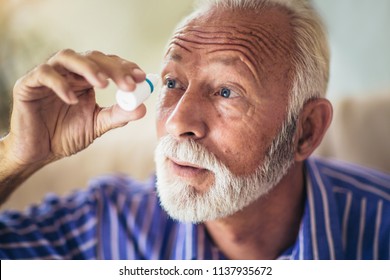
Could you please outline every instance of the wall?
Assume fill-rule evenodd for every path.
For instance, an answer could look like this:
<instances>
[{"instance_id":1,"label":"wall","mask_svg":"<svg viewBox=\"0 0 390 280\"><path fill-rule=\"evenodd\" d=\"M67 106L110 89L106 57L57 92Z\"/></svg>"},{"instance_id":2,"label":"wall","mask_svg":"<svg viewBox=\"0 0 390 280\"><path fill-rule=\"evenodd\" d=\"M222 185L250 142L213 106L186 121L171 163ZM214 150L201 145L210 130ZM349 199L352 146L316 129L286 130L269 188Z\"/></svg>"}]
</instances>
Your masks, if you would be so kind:
<instances>
[{"instance_id":1,"label":"wall","mask_svg":"<svg viewBox=\"0 0 390 280\"><path fill-rule=\"evenodd\" d=\"M119 55L136 62L147 72L156 72L159 68L165 45L176 23L191 10L193 0L114 0L110 1L98 0L27 0L15 10L10 19L10 29L15 39L21 43L20 49L29 49L26 56L14 49L14 58L23 58L14 61L14 72L9 75L10 79L15 79L59 49L70 48L80 51L96 49L106 53ZM390 34L387 29L390 25L390 0L378 0L374 2L369 0L316 0L315 3L324 17L328 27L332 52L331 77L329 89L329 99L336 100L345 95L368 94L374 89L390 88ZM155 96L146 102L148 113L144 119L130 124L124 128L111 132L99 139L91 147L75 156L50 165L30 178L13 196L5 208L10 207L19 208L29 203L39 201L42 195L50 190L61 194L87 184L89 178L103 173L118 172L128 173L139 179L147 178L153 170L152 151L155 144L154 116ZM106 106L114 102L115 87L111 85L108 89L98 92L97 97L101 105ZM65 169L70 174L64 174L64 179L56 176ZM23 2L14 0L8 3ZM74 173L79 176L68 176Z\"/></svg>"},{"instance_id":2,"label":"wall","mask_svg":"<svg viewBox=\"0 0 390 280\"><path fill-rule=\"evenodd\" d=\"M331 74L328 94L330 99L335 100L345 96L372 94L373 91L380 92L390 87L390 1L386 0L314 0L315 4L325 20L328 30L331 49Z\"/></svg>"}]
</instances>

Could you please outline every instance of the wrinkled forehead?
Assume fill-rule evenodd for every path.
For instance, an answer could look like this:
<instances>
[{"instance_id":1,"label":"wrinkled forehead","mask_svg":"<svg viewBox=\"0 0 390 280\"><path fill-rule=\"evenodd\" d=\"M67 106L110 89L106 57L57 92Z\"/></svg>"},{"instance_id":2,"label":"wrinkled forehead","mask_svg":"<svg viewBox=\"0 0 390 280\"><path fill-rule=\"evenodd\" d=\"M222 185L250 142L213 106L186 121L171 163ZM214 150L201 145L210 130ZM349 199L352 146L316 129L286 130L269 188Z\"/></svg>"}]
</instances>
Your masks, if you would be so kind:
<instances>
[{"instance_id":1,"label":"wrinkled forehead","mask_svg":"<svg viewBox=\"0 0 390 280\"><path fill-rule=\"evenodd\" d=\"M289 15L287 11L280 7L267 7L260 11L220 8L214 7L208 10L193 14L177 28L169 44L167 55L173 55L169 51L180 49L184 52L203 52L208 53L224 50L236 52L239 56L244 58L255 71L269 72L271 67L277 64L290 68L290 62L292 55L293 48L292 31Z\"/></svg>"}]
</instances>

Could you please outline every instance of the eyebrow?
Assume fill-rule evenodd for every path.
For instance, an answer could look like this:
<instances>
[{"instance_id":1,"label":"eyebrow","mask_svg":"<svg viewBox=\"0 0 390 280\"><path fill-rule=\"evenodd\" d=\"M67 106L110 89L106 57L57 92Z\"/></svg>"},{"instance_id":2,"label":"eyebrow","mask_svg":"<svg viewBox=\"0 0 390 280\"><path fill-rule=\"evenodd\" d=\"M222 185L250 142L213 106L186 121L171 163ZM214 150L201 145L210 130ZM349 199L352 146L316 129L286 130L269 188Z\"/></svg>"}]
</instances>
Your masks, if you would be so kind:
<instances>
[{"instance_id":1,"label":"eyebrow","mask_svg":"<svg viewBox=\"0 0 390 280\"><path fill-rule=\"evenodd\" d=\"M176 62L181 62L183 60L182 56L176 53L172 53L174 54L169 54L166 58L166 60L172 60Z\"/></svg>"},{"instance_id":2,"label":"eyebrow","mask_svg":"<svg viewBox=\"0 0 390 280\"><path fill-rule=\"evenodd\" d=\"M210 62L219 63L230 66L230 65L234 65L240 59L236 57L218 56L219 57L212 58ZM180 62L184 59L183 58L180 54L174 53L173 54L169 54L166 59L168 60L172 60L176 62Z\"/></svg>"},{"instance_id":3,"label":"eyebrow","mask_svg":"<svg viewBox=\"0 0 390 280\"><path fill-rule=\"evenodd\" d=\"M216 63L220 63L228 66L236 64L237 61L241 59L237 58L238 57L232 57L222 56L224 57L219 56L214 58L213 59L212 57L211 62Z\"/></svg>"}]
</instances>

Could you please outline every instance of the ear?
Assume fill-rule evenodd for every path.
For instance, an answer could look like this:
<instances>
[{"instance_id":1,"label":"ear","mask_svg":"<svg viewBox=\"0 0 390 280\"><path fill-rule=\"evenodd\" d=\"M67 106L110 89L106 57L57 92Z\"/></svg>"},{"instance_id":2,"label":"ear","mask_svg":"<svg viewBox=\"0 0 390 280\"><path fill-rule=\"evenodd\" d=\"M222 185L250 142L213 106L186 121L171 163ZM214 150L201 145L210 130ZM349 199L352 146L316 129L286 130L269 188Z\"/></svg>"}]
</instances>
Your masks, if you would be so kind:
<instances>
[{"instance_id":1,"label":"ear","mask_svg":"<svg viewBox=\"0 0 390 280\"><path fill-rule=\"evenodd\" d=\"M331 122L333 113L333 109L331 103L326 99L322 98L318 98L310 101L305 104L298 120L297 129L297 135L295 158L296 161L302 161L309 157L313 152L317 148L321 142Z\"/></svg>"}]
</instances>

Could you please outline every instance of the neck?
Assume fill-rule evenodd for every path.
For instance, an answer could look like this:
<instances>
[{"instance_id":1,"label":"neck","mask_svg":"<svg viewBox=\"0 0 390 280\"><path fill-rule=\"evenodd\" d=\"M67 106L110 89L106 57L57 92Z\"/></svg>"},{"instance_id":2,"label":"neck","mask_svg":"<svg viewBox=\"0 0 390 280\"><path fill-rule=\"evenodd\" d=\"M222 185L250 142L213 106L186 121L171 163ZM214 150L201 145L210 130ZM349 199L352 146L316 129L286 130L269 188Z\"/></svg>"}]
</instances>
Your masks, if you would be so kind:
<instances>
[{"instance_id":1,"label":"neck","mask_svg":"<svg viewBox=\"0 0 390 280\"><path fill-rule=\"evenodd\" d=\"M304 186L303 163L296 163L290 169L284 178L265 196L260 198L242 210L231 216L217 220L209 221L205 223L207 229L214 242L223 253L230 259L275 259L285 250L295 242L298 233L304 205Z\"/></svg>"}]
</instances>

